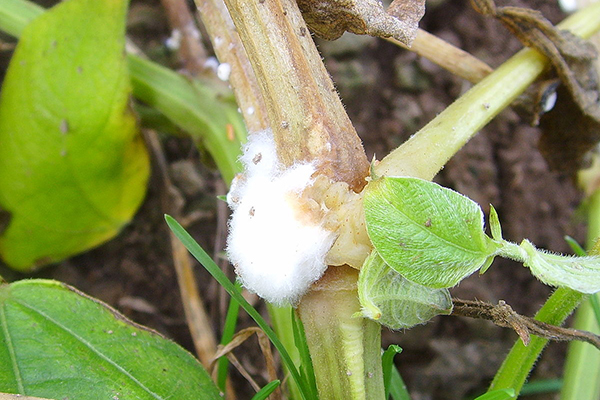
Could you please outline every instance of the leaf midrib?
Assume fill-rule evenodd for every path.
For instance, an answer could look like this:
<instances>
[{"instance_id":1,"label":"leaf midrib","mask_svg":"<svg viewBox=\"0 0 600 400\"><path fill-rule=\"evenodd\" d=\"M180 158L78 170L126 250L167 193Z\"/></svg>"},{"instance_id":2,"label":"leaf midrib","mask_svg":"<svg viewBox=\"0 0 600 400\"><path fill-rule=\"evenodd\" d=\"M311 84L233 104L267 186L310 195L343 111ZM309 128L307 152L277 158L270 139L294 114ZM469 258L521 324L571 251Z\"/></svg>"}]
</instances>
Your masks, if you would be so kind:
<instances>
[{"instance_id":1,"label":"leaf midrib","mask_svg":"<svg viewBox=\"0 0 600 400\"><path fill-rule=\"evenodd\" d=\"M2 324L2 328L6 339L6 344L11 359L11 363L14 376L16 381L17 387L19 393L25 395L25 389L24 389L22 376L17 362L16 355L12 339L9 332L8 327L6 316L6 303L4 302L0 308L0 324Z\"/></svg>"},{"instance_id":2,"label":"leaf midrib","mask_svg":"<svg viewBox=\"0 0 600 400\"><path fill-rule=\"evenodd\" d=\"M152 391L130 373L120 366L119 364L103 353L95 348L92 344L66 326L61 323L42 311L35 308L17 299L11 299L17 304L37 314L64 332L70 335L86 347L93 353L113 367L119 372L121 373L131 381L154 398L160 400L164 400L164 398Z\"/></svg>"}]
</instances>

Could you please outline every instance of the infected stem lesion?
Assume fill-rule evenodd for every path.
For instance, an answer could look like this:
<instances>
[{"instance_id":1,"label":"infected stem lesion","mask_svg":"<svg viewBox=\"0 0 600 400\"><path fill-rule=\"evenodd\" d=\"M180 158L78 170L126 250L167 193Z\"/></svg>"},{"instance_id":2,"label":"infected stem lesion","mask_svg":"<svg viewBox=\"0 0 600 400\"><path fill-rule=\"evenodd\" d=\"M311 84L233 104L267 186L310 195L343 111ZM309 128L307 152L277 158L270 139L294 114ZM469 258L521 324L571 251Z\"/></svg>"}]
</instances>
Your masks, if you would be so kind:
<instances>
[{"instance_id":1,"label":"infected stem lesion","mask_svg":"<svg viewBox=\"0 0 600 400\"><path fill-rule=\"evenodd\" d=\"M285 167L301 161L316 162L318 172L336 181L347 182L353 190L359 191L364 186L369 166L362 144L345 110L323 63L296 3L292 0L249 1L241 0L225 0L250 60L265 102L269 122L275 138L278 156Z\"/></svg>"}]
</instances>

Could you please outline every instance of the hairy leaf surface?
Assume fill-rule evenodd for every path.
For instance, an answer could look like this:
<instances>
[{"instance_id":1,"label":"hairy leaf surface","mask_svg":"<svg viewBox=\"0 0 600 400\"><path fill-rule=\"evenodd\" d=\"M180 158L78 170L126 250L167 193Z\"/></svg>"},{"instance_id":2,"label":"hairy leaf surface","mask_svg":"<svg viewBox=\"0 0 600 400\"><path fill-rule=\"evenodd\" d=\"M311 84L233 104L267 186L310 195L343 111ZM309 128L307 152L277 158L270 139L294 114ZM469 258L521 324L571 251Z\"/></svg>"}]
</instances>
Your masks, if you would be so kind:
<instances>
[{"instance_id":1,"label":"hairy leaf surface","mask_svg":"<svg viewBox=\"0 0 600 400\"><path fill-rule=\"evenodd\" d=\"M434 289L409 281L385 264L382 258L374 251L367 259L360 271L358 283L358 290L363 316L374 320L392 329L400 329L409 328L426 322L437 315L448 314L452 311L452 303L450 295L447 289Z\"/></svg>"},{"instance_id":2,"label":"hairy leaf surface","mask_svg":"<svg viewBox=\"0 0 600 400\"><path fill-rule=\"evenodd\" d=\"M463 195L434 183L416 178L402 177L385 177L372 182L367 187L364 202L368 234L373 244L383 259L391 268L410 280L419 284L435 288L445 288L454 286L462 279L490 262L498 245L484 233L483 213L477 204Z\"/></svg>"}]
</instances>

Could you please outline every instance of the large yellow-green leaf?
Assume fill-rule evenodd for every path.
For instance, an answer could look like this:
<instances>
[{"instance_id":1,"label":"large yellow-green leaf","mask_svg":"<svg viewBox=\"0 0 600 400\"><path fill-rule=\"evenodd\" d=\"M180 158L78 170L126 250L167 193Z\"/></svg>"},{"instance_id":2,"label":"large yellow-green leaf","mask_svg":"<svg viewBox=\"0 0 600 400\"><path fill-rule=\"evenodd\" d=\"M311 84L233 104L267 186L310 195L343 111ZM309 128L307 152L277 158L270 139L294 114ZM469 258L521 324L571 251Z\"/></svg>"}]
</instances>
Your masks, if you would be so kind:
<instances>
[{"instance_id":1,"label":"large yellow-green leaf","mask_svg":"<svg viewBox=\"0 0 600 400\"><path fill-rule=\"evenodd\" d=\"M208 374L194 357L176 344L154 332L134 324L106 305L88 297L62 283L45 280L28 280L9 284L0 284L0 393L11 393L52 399L105 400L150 399L215 400L222 398Z\"/></svg>"},{"instance_id":2,"label":"large yellow-green leaf","mask_svg":"<svg viewBox=\"0 0 600 400\"><path fill-rule=\"evenodd\" d=\"M27 270L62 259L95 246L115 236L130 219L142 201L149 172L148 156L129 106L130 86L124 51L124 35L127 0L67 0L36 19L26 27L11 62L0 96L0 207L7 223L0 239L0 254L7 264L19 270Z\"/></svg>"}]
</instances>

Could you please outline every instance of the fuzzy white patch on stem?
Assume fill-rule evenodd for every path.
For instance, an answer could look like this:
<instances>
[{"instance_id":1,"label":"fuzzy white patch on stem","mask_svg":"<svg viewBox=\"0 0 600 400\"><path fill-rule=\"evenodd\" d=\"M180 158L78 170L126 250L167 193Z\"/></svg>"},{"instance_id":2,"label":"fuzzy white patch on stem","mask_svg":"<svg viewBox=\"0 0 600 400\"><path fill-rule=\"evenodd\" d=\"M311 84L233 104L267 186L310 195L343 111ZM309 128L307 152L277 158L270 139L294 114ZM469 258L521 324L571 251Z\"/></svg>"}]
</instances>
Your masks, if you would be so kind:
<instances>
[{"instance_id":1,"label":"fuzzy white patch on stem","mask_svg":"<svg viewBox=\"0 0 600 400\"><path fill-rule=\"evenodd\" d=\"M277 304L295 304L308 289L326 270L325 256L336 238L334 233L322 227L322 223L314 218L301 195L313 182L312 176L316 170L313 164L303 163L284 169L278 161L272 131L266 130L251 135L241 159L245 166L245 173L234 180L227 199L233 213L230 223L227 252L243 285L269 302Z\"/></svg>"}]
</instances>

